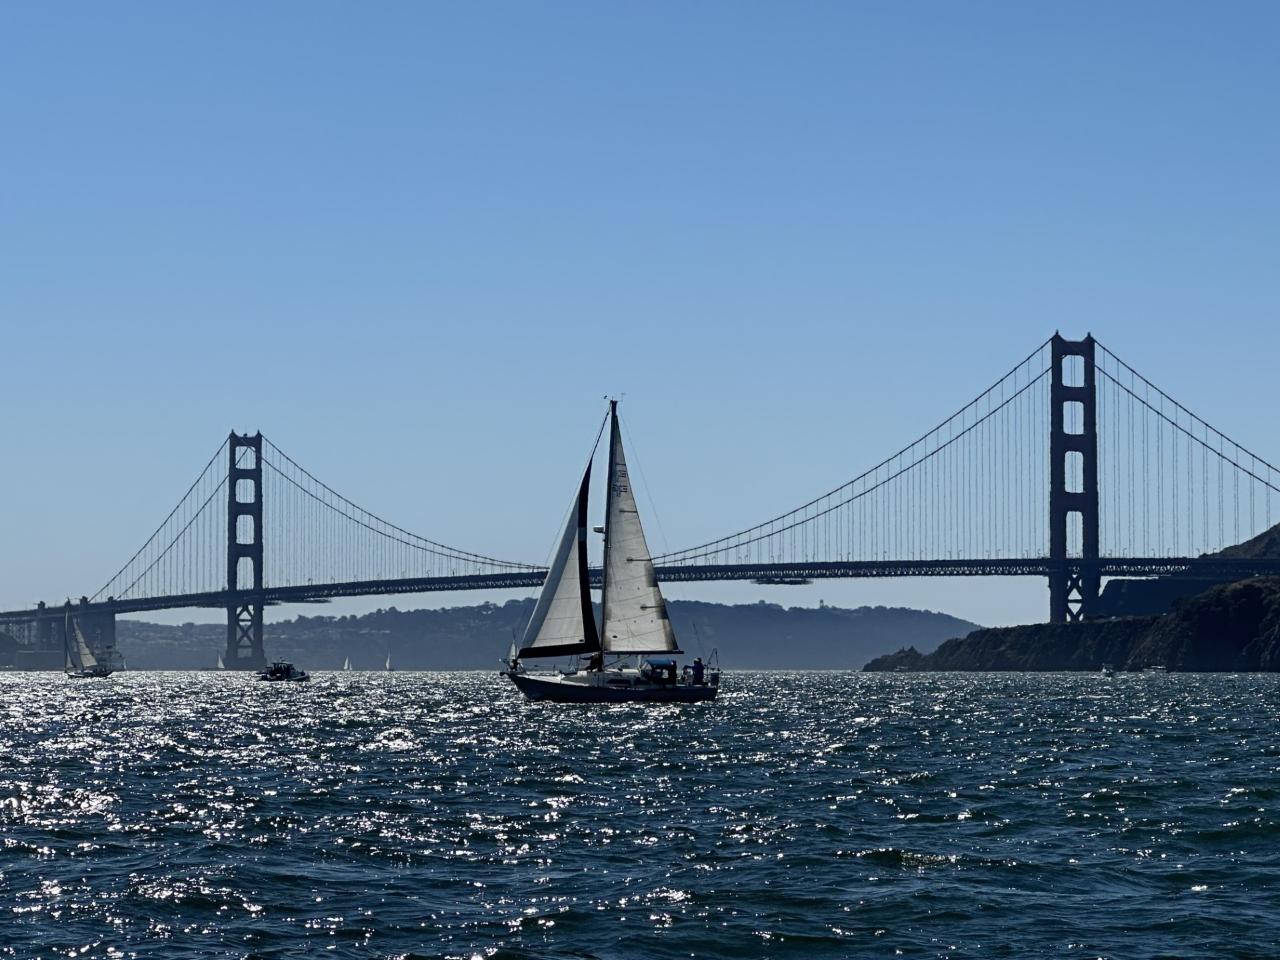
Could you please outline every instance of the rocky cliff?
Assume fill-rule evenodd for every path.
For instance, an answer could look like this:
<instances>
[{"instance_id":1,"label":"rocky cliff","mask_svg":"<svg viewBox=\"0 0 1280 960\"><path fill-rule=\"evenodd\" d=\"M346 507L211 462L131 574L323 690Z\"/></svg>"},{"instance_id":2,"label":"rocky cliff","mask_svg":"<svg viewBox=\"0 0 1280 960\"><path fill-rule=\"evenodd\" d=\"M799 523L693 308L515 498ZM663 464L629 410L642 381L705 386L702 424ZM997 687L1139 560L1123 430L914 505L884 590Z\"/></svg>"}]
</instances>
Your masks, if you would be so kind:
<instances>
[{"instance_id":1,"label":"rocky cliff","mask_svg":"<svg viewBox=\"0 0 1280 960\"><path fill-rule=\"evenodd\" d=\"M978 630L962 638L949 640L928 655L910 648L868 662L867 671L1099 670L1104 663L1129 671L1159 664L1172 671L1280 671L1280 577L1262 577L1214 587L1195 597L1178 601L1173 612L1163 616L1125 618L1070 624L1043 624Z\"/></svg>"}]
</instances>

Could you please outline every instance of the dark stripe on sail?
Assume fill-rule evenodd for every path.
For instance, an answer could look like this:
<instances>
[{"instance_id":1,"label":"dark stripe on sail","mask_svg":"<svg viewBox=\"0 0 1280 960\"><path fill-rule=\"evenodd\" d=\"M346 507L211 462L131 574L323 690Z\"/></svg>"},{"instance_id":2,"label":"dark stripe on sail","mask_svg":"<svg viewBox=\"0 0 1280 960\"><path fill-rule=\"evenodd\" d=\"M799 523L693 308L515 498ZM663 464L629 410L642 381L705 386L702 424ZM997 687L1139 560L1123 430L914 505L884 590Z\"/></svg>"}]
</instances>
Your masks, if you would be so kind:
<instances>
[{"instance_id":1,"label":"dark stripe on sail","mask_svg":"<svg viewBox=\"0 0 1280 960\"><path fill-rule=\"evenodd\" d=\"M578 561L578 570L584 640L582 652L594 653L602 649L592 606L588 568L587 547L588 499L591 468L590 462L581 486L578 504L578 536L579 540Z\"/></svg>"},{"instance_id":2,"label":"dark stripe on sail","mask_svg":"<svg viewBox=\"0 0 1280 960\"><path fill-rule=\"evenodd\" d=\"M575 536L578 548L578 564L577 575L580 596L583 638L582 642L547 645L534 644L518 649L517 659L574 655L595 653L602 649L591 603L587 555L586 532L588 513L591 466L589 462L581 483L577 503ZM555 588L544 586L544 590Z\"/></svg>"},{"instance_id":3,"label":"dark stripe on sail","mask_svg":"<svg viewBox=\"0 0 1280 960\"><path fill-rule=\"evenodd\" d=\"M596 652L595 650L579 643L532 647L523 648L517 652L517 659L566 656Z\"/></svg>"}]
</instances>

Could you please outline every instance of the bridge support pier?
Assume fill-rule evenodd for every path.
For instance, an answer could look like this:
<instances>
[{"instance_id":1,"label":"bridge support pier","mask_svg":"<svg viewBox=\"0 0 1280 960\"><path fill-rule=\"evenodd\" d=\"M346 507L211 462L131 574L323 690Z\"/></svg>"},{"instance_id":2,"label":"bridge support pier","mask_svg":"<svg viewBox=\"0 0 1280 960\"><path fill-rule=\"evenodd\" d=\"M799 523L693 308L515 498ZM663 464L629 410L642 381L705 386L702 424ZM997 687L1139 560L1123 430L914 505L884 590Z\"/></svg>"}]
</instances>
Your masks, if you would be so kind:
<instances>
[{"instance_id":1,"label":"bridge support pier","mask_svg":"<svg viewBox=\"0 0 1280 960\"><path fill-rule=\"evenodd\" d=\"M45 604L42 600L38 605L37 610L38 616L35 622L35 636L37 649L44 650L54 649L54 618L44 613L47 609Z\"/></svg>"},{"instance_id":2,"label":"bridge support pier","mask_svg":"<svg viewBox=\"0 0 1280 960\"><path fill-rule=\"evenodd\" d=\"M1099 558L1099 518L1095 368L1095 342L1091 335L1080 341L1068 341L1056 333L1051 341L1050 493L1049 498L1050 558L1053 569L1049 576L1051 622L1079 621L1095 614L1100 593Z\"/></svg>"},{"instance_id":3,"label":"bridge support pier","mask_svg":"<svg viewBox=\"0 0 1280 960\"><path fill-rule=\"evenodd\" d=\"M116 620L114 610L97 608L93 610L83 609L77 611L73 606L71 616L72 623L78 628L80 634L98 659L103 662L114 663L116 658ZM81 607L87 607L88 599L81 599Z\"/></svg>"},{"instance_id":4,"label":"bridge support pier","mask_svg":"<svg viewBox=\"0 0 1280 960\"><path fill-rule=\"evenodd\" d=\"M263 642L263 607L261 598L263 589L262 472L262 434L238 435L233 432L229 440L227 560L227 590L241 595L227 607L227 645L223 660L227 669L262 670L267 666Z\"/></svg>"}]
</instances>

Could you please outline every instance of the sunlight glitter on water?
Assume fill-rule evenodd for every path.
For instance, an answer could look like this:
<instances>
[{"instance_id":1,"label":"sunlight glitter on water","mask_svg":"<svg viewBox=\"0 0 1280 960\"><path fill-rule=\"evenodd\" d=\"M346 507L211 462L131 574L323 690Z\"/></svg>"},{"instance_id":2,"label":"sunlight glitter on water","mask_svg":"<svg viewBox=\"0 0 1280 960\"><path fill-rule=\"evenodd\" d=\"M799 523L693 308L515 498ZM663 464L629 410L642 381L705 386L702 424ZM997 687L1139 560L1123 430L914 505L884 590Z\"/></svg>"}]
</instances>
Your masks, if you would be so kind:
<instances>
[{"instance_id":1,"label":"sunlight glitter on water","mask_svg":"<svg viewBox=\"0 0 1280 960\"><path fill-rule=\"evenodd\" d=\"M970 955L1157 957L1163 955L1267 956L1280 935L1276 904L1279 685L1272 677L989 675L734 674L720 702L693 706L563 706L527 703L493 674L321 674L309 685L282 689L233 674L120 674L106 682L75 683L55 675L0 676L6 715L0 782L0 889L5 893L1 956L174 956L519 956Z\"/></svg>"}]
</instances>

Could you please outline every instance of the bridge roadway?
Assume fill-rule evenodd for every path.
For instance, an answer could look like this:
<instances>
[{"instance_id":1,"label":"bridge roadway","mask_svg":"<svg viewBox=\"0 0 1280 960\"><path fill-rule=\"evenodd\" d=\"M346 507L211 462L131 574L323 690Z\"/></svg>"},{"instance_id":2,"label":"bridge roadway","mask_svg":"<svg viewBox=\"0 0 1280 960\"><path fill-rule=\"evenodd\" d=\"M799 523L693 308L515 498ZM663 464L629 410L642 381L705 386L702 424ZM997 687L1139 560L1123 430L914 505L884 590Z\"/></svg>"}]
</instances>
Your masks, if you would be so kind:
<instances>
[{"instance_id":1,"label":"bridge roadway","mask_svg":"<svg viewBox=\"0 0 1280 960\"><path fill-rule=\"evenodd\" d=\"M224 591L72 604L75 612L124 614L183 608L225 608L241 602L254 601L269 605L324 602L335 598L475 590L534 589L541 585L546 571L513 572L441 577L392 579L265 588L260 593ZM769 564L671 565L656 568L658 578L665 582L754 581L766 584L786 584L821 579L887 578L906 577L1047 576L1058 571L1056 563L1047 558L872 561L816 561L808 563ZM1231 558L1147 558L1101 558L1097 565L1100 576L1150 577L1184 574L1204 578L1237 579L1261 575L1280 575L1280 560ZM0 612L0 623L28 622L44 617L61 616L65 608L60 606ZM593 586L600 586L601 570L590 571ZM1069 561L1071 567L1079 566L1079 561Z\"/></svg>"}]
</instances>

